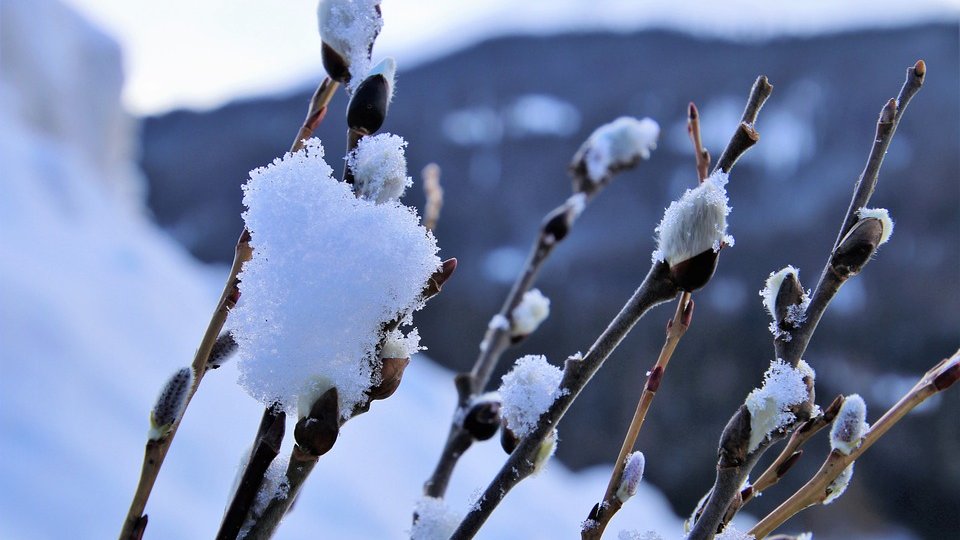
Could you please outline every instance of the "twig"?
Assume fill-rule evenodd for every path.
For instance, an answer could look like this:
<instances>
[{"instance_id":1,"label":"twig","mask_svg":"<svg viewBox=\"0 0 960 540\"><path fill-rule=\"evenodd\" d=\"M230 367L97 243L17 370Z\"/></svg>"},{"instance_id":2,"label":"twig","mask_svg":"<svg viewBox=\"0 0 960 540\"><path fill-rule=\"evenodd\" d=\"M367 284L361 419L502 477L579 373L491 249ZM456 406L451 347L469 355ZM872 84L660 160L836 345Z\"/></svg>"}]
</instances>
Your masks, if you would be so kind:
<instances>
[{"instance_id":1,"label":"twig","mask_svg":"<svg viewBox=\"0 0 960 540\"><path fill-rule=\"evenodd\" d=\"M960 378L960 349L950 357L941 361L924 375L919 382L894 405L866 432L859 446L847 455L835 450L830 453L818 472L802 487L788 499L751 529L749 533L760 539L768 535L793 515L810 506L822 503L826 497L826 489L839 474L875 443L910 411L931 396L948 388Z\"/></svg>"},{"instance_id":2,"label":"twig","mask_svg":"<svg viewBox=\"0 0 960 540\"><path fill-rule=\"evenodd\" d=\"M441 174L441 168L435 163L431 163L424 167L421 173L426 201L422 220L423 226L429 230L434 230L439 219L444 200L443 197L443 189L440 182Z\"/></svg>"},{"instance_id":3,"label":"twig","mask_svg":"<svg viewBox=\"0 0 960 540\"><path fill-rule=\"evenodd\" d=\"M621 482L628 455L633 449L647 413L658 390L668 364L677 345L689 327L694 305L689 292L682 292L673 318L668 322L665 341L655 365L648 373L647 380L636 408L634 415L623 442L602 501L599 505L595 506L589 518L595 523L590 527L585 527L580 534L584 540L600 538L610 520L622 506L623 502L616 495Z\"/></svg>"},{"instance_id":4,"label":"twig","mask_svg":"<svg viewBox=\"0 0 960 540\"><path fill-rule=\"evenodd\" d=\"M773 88L766 76L761 75L756 80L752 88L739 125L734 135L717 161L714 171L721 170L728 173L740 157L759 140L759 133L753 128L759 112L765 102L772 92Z\"/></svg>"},{"instance_id":5,"label":"twig","mask_svg":"<svg viewBox=\"0 0 960 540\"><path fill-rule=\"evenodd\" d=\"M702 182L707 178L710 164L710 154L702 145L701 137L699 113L697 108L692 101L688 107L688 120L687 127L688 133L694 146L696 165L699 181Z\"/></svg>"},{"instance_id":6,"label":"twig","mask_svg":"<svg viewBox=\"0 0 960 540\"><path fill-rule=\"evenodd\" d=\"M668 265L662 261L654 264L641 285L591 347L583 358L576 356L566 360L560 387L564 392L541 417L534 431L522 439L475 506L465 517L453 535L452 540L462 540L472 538L504 497L516 485L533 472L535 457L544 441L552 434L558 423L591 378L642 316L652 307L676 297L680 290L670 281Z\"/></svg>"},{"instance_id":7,"label":"twig","mask_svg":"<svg viewBox=\"0 0 960 540\"><path fill-rule=\"evenodd\" d=\"M185 409L188 405L207 371L206 365L225 322L229 311L239 299L238 276L244 263L252 257L249 232L244 228L236 244L234 260L224 286L222 293L193 359L194 382L187 397ZM143 513L160 470L182 420L182 415L165 436L157 440L148 441L145 451L145 456L138 484L119 536L120 540L135 539L137 534L142 535L147 522ZM303 140L310 135L323 118L329 101L338 85L328 78L321 83L310 102L307 117L292 146L291 152L302 148Z\"/></svg>"}]
</instances>

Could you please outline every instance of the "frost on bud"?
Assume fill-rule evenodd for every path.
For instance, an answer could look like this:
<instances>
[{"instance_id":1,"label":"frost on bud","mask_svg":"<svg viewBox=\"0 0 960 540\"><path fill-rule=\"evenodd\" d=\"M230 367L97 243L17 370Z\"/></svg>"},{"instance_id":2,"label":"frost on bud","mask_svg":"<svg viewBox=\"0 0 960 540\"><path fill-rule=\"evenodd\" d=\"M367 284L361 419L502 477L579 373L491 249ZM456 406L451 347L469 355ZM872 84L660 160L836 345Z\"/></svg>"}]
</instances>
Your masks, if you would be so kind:
<instances>
[{"instance_id":1,"label":"frost on bud","mask_svg":"<svg viewBox=\"0 0 960 540\"><path fill-rule=\"evenodd\" d=\"M774 432L787 426L797 419L794 409L811 399L805 378L812 382L814 371L804 362L796 368L778 359L773 361L764 375L764 383L761 388L753 390L746 399L745 405L750 414L750 435L747 452L752 453Z\"/></svg>"},{"instance_id":2,"label":"frost on bud","mask_svg":"<svg viewBox=\"0 0 960 540\"><path fill-rule=\"evenodd\" d=\"M587 200L586 194L582 193L577 193L572 196L561 206L555 209L548 214L544 220L542 226L543 235L546 243L549 244L563 240L569 232L573 224L581 214L585 208Z\"/></svg>"},{"instance_id":3,"label":"frost on bud","mask_svg":"<svg viewBox=\"0 0 960 540\"><path fill-rule=\"evenodd\" d=\"M848 486L854 471L854 462L852 462L826 487L826 497L821 504L828 505L842 495Z\"/></svg>"},{"instance_id":4,"label":"frost on bud","mask_svg":"<svg viewBox=\"0 0 960 540\"><path fill-rule=\"evenodd\" d=\"M768 312L773 319L770 329L775 338L788 342L791 338L790 329L799 327L805 320L806 312L810 302L809 294L803 290L798 278L798 270L792 266L787 266L779 271L770 274L766 281L765 288L759 293Z\"/></svg>"},{"instance_id":5,"label":"frost on bud","mask_svg":"<svg viewBox=\"0 0 960 540\"><path fill-rule=\"evenodd\" d=\"M189 393L194 381L194 375L191 367L183 367L170 377L160 392L150 413L150 429L148 433L148 439L156 441L167 435L173 426L181 417L184 411Z\"/></svg>"},{"instance_id":6,"label":"frost on bud","mask_svg":"<svg viewBox=\"0 0 960 540\"><path fill-rule=\"evenodd\" d=\"M320 0L317 10L318 27L322 42L322 58L324 66L330 78L342 83L347 83L362 76L367 72L374 42L383 25L380 7L380 0Z\"/></svg>"},{"instance_id":7,"label":"frost on bud","mask_svg":"<svg viewBox=\"0 0 960 540\"><path fill-rule=\"evenodd\" d=\"M524 293L522 300L511 312L511 324L510 331L512 340L515 344L535 331L544 320L549 316L550 308L550 300L544 296L538 289L533 289Z\"/></svg>"},{"instance_id":8,"label":"frost on bud","mask_svg":"<svg viewBox=\"0 0 960 540\"><path fill-rule=\"evenodd\" d=\"M626 462L616 494L617 499L623 504L630 498L635 495L644 472L645 460L643 453L638 451L627 456Z\"/></svg>"},{"instance_id":9,"label":"frost on bud","mask_svg":"<svg viewBox=\"0 0 960 540\"><path fill-rule=\"evenodd\" d=\"M845 398L839 411L833 422L830 434L830 440L831 448L847 456L859 446L862 438L868 426L865 421L866 415L866 406L864 400L856 393Z\"/></svg>"},{"instance_id":10,"label":"frost on bud","mask_svg":"<svg viewBox=\"0 0 960 540\"><path fill-rule=\"evenodd\" d=\"M462 517L447 506L442 498L436 498L425 496L416 501L414 512L415 519L410 532L410 540L445 540L451 537L459 525Z\"/></svg>"},{"instance_id":11,"label":"frost on bud","mask_svg":"<svg viewBox=\"0 0 960 540\"><path fill-rule=\"evenodd\" d=\"M298 446L301 450L313 456L320 456L326 453L334 446L339 434L339 423L340 417L338 392L334 386L322 394L314 401L307 415L299 419L294 430L294 436Z\"/></svg>"},{"instance_id":12,"label":"frost on bud","mask_svg":"<svg viewBox=\"0 0 960 540\"><path fill-rule=\"evenodd\" d=\"M233 336L230 332L225 332L218 337L213 346L206 365L206 369L217 369L230 359L237 349L238 345Z\"/></svg>"},{"instance_id":13,"label":"frost on bud","mask_svg":"<svg viewBox=\"0 0 960 540\"><path fill-rule=\"evenodd\" d=\"M347 108L347 124L350 129L363 135L367 135L377 132L385 121L393 94L395 71L395 61L389 57L379 62L358 85L351 98Z\"/></svg>"},{"instance_id":14,"label":"frost on bud","mask_svg":"<svg viewBox=\"0 0 960 540\"><path fill-rule=\"evenodd\" d=\"M658 246L652 257L654 262L665 261L670 267L671 277L678 286L688 292L698 289L707 283L715 270L718 253L722 247L734 245L734 238L727 234L727 216L730 212L725 186L728 181L728 174L718 170L696 187L689 189L666 209L663 217L656 230Z\"/></svg>"},{"instance_id":15,"label":"frost on bud","mask_svg":"<svg viewBox=\"0 0 960 540\"><path fill-rule=\"evenodd\" d=\"M540 445L534 458L533 463L534 468L531 474L536 475L540 473L546 463L554 454L557 448L558 436L557 430L555 428L545 439Z\"/></svg>"},{"instance_id":16,"label":"frost on bud","mask_svg":"<svg viewBox=\"0 0 960 540\"><path fill-rule=\"evenodd\" d=\"M353 177L354 190L358 197L372 201L377 204L383 204L389 201L397 201L403 194L406 188L412 185L412 178L407 175L407 164L404 152L407 143L401 136L385 133L374 136L363 137L359 141L357 147L346 156L346 164Z\"/></svg>"},{"instance_id":17,"label":"frost on bud","mask_svg":"<svg viewBox=\"0 0 960 540\"><path fill-rule=\"evenodd\" d=\"M882 245L886 243L891 236L894 229L894 223L890 217L887 209L881 208L870 208L862 207L857 210L857 217L862 220L872 218L880 221L882 228L882 233L878 245Z\"/></svg>"},{"instance_id":18,"label":"frost on bud","mask_svg":"<svg viewBox=\"0 0 960 540\"><path fill-rule=\"evenodd\" d=\"M832 254L830 264L834 272L843 277L848 277L858 274L876 251L884 234L883 224L879 218L868 217L855 223L839 244Z\"/></svg>"},{"instance_id":19,"label":"frost on bud","mask_svg":"<svg viewBox=\"0 0 960 540\"><path fill-rule=\"evenodd\" d=\"M513 369L502 377L502 383L499 390L502 400L501 415L515 434L521 438L534 431L543 413L547 411L557 398L568 393L558 387L563 374L560 369L548 363L544 356L529 355L518 359Z\"/></svg>"},{"instance_id":20,"label":"frost on bud","mask_svg":"<svg viewBox=\"0 0 960 540\"><path fill-rule=\"evenodd\" d=\"M597 128L581 146L575 155L570 166L573 177L573 188L576 193L585 192L589 193L596 189L597 185L609 180L614 173L633 167L642 159L649 159L651 151L655 149L660 130L659 124L648 117L641 120L630 117L620 117L614 121Z\"/></svg>"},{"instance_id":21,"label":"frost on bud","mask_svg":"<svg viewBox=\"0 0 960 540\"><path fill-rule=\"evenodd\" d=\"M482 441L492 438L500 427L500 418L501 400L499 394L494 391L474 397L462 418L462 426L475 440Z\"/></svg>"}]
</instances>

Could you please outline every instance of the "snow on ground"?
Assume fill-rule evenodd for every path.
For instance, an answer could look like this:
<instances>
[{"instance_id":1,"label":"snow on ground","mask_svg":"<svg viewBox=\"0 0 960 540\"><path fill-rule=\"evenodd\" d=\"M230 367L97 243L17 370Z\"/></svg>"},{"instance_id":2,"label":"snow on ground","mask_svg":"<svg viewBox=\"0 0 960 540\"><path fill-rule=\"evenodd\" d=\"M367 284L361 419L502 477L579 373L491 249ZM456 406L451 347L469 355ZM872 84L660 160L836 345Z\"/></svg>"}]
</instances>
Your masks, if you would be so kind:
<instances>
[{"instance_id":1,"label":"snow on ground","mask_svg":"<svg viewBox=\"0 0 960 540\"><path fill-rule=\"evenodd\" d=\"M131 126L118 101L122 79L116 45L53 0L2 3L3 64L0 73L0 184L5 189L0 201L0 397L0 485L0 537L22 540L57 538L111 538L118 532L137 481L152 401L169 374L190 361L227 269L202 267L145 218L131 148ZM277 538L402 538L422 484L440 451L455 399L451 374L423 357L415 357L397 394L346 425L334 450L322 459ZM240 456L247 449L260 418L260 406L236 385L236 365L228 364L207 377L188 411L148 505L147 539L212 538L219 522ZM555 461L539 476L520 485L479 536L490 539L571 537L606 484L606 466L574 475ZM462 513L474 492L484 487L505 457L495 441L479 445L465 457L447 501ZM613 526L659 530L672 537L680 527L661 494L644 484ZM93 59L106 55L114 60L94 69Z\"/></svg>"}]
</instances>

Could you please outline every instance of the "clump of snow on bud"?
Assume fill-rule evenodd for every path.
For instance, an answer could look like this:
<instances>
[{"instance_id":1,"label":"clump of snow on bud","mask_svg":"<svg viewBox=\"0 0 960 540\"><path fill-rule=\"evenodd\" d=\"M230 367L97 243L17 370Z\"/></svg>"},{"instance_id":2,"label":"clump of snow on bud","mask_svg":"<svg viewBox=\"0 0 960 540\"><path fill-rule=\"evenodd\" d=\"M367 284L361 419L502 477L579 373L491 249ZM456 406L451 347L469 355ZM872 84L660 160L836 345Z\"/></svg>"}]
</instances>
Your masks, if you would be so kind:
<instances>
[{"instance_id":1,"label":"clump of snow on bud","mask_svg":"<svg viewBox=\"0 0 960 540\"><path fill-rule=\"evenodd\" d=\"M412 178L407 175L407 164L404 152L407 143L402 137L387 133L377 135L362 137L357 146L346 158L347 164L354 176L354 188L360 197L380 204L400 199L406 188L412 185Z\"/></svg>"},{"instance_id":2,"label":"clump of snow on bud","mask_svg":"<svg viewBox=\"0 0 960 540\"><path fill-rule=\"evenodd\" d=\"M731 524L728 524L723 531L717 534L714 538L714 540L756 540L754 535L739 531L736 527Z\"/></svg>"},{"instance_id":3,"label":"clump of snow on bud","mask_svg":"<svg viewBox=\"0 0 960 540\"><path fill-rule=\"evenodd\" d=\"M860 219L874 218L880 220L882 227L882 234L878 246L886 243L891 236L894 228L894 221L890 218L888 210L883 208L868 208L862 207L857 210L857 214Z\"/></svg>"},{"instance_id":4,"label":"clump of snow on bud","mask_svg":"<svg viewBox=\"0 0 960 540\"><path fill-rule=\"evenodd\" d=\"M664 540L661 535L654 531L647 531L642 533L636 530L621 530L618 535L618 540Z\"/></svg>"},{"instance_id":5,"label":"clump of snow on bud","mask_svg":"<svg viewBox=\"0 0 960 540\"><path fill-rule=\"evenodd\" d=\"M773 319L769 328L774 337L788 342L792 337L790 333L781 329L777 321L776 300L784 280L788 275L792 275L797 279L799 270L789 265L777 272L772 272L767 278L764 289L759 292L765 307ZM806 317L806 311L810 303L810 297L809 292L802 291L800 304L794 304L788 307L785 322L796 328L803 323Z\"/></svg>"},{"instance_id":6,"label":"clump of snow on bud","mask_svg":"<svg viewBox=\"0 0 960 540\"><path fill-rule=\"evenodd\" d=\"M558 433L556 429L554 429L539 446L533 461L534 468L531 474L533 475L537 475L543 470L545 465L550 458L555 454L558 441Z\"/></svg>"},{"instance_id":7,"label":"clump of snow on bud","mask_svg":"<svg viewBox=\"0 0 960 540\"><path fill-rule=\"evenodd\" d=\"M461 520L461 516L446 505L443 499L424 496L417 500L414 509L415 519L410 534L410 540L448 540L457 528Z\"/></svg>"},{"instance_id":8,"label":"clump of snow on bud","mask_svg":"<svg viewBox=\"0 0 960 540\"><path fill-rule=\"evenodd\" d=\"M528 355L517 360L513 369L502 377L502 383L499 389L502 400L501 417L505 418L510 429L517 437L522 438L534 430L542 414L547 411L556 399L568 392L559 388L563 372L558 368L548 363L543 355Z\"/></svg>"},{"instance_id":9,"label":"clump of snow on bud","mask_svg":"<svg viewBox=\"0 0 960 540\"><path fill-rule=\"evenodd\" d=\"M567 199L566 204L571 210L574 220L580 216L586 207L587 198L586 194L581 192L573 195Z\"/></svg>"},{"instance_id":10,"label":"clump of snow on bud","mask_svg":"<svg viewBox=\"0 0 960 540\"><path fill-rule=\"evenodd\" d=\"M511 325L508 319L504 316L498 313L499 314L494 315L488 323L488 328L492 330L509 330Z\"/></svg>"},{"instance_id":11,"label":"clump of snow on bud","mask_svg":"<svg viewBox=\"0 0 960 540\"><path fill-rule=\"evenodd\" d=\"M349 87L351 91L360 83L369 70L371 48L383 25L382 18L377 11L381 0L320 0L317 10L318 28L322 41L332 48L348 63L351 76Z\"/></svg>"},{"instance_id":12,"label":"clump of snow on bud","mask_svg":"<svg viewBox=\"0 0 960 540\"><path fill-rule=\"evenodd\" d=\"M621 117L596 129L584 144L583 158L589 179L594 182L600 182L610 175L611 171L619 167L629 166L640 159L649 159L651 151L655 149L660 130L659 124L648 117L641 120L630 117Z\"/></svg>"},{"instance_id":13,"label":"clump of snow on bud","mask_svg":"<svg viewBox=\"0 0 960 540\"><path fill-rule=\"evenodd\" d=\"M398 329L390 331L386 336L379 354L380 359L391 358L408 358L420 350L426 350L420 344L420 336L417 328L413 328L405 335Z\"/></svg>"},{"instance_id":14,"label":"clump of snow on bud","mask_svg":"<svg viewBox=\"0 0 960 540\"><path fill-rule=\"evenodd\" d=\"M656 229L658 246L652 257L654 262L665 261L671 266L711 249L718 252L723 243L731 247L734 243L733 237L727 234L727 216L731 212L725 187L728 181L728 174L718 170L696 187L689 189L666 209L663 217Z\"/></svg>"},{"instance_id":15,"label":"clump of snow on bud","mask_svg":"<svg viewBox=\"0 0 960 540\"><path fill-rule=\"evenodd\" d=\"M537 289L533 289L524 293L521 302L511 311L511 335L516 336L525 336L534 332L545 319L549 316L550 308L550 300L546 297Z\"/></svg>"},{"instance_id":16,"label":"clump of snow on bud","mask_svg":"<svg viewBox=\"0 0 960 540\"><path fill-rule=\"evenodd\" d=\"M194 375L192 367L184 367L175 372L167 381L161 390L150 413L150 428L148 434L149 440L158 440L169 432L172 427L181 417L186 406L188 395L194 381Z\"/></svg>"},{"instance_id":17,"label":"clump of snow on bud","mask_svg":"<svg viewBox=\"0 0 960 540\"><path fill-rule=\"evenodd\" d=\"M852 462L827 486L826 491L827 495L822 504L826 505L831 503L842 495L848 486L854 471L854 462Z\"/></svg>"},{"instance_id":18,"label":"clump of snow on bud","mask_svg":"<svg viewBox=\"0 0 960 540\"><path fill-rule=\"evenodd\" d=\"M371 385L385 322L408 315L422 305L421 292L428 279L440 265L435 238L421 226L415 211L392 200L378 205L355 196L348 185L333 179L331 169L323 160L323 147L315 139L307 141L304 149L253 171L244 188L244 219L251 234L252 257L239 276L242 300L230 315L229 328L239 344L238 363L241 384L249 394L267 405L277 402L289 413L293 413L301 394L319 395L331 386L337 387L341 414L346 419Z\"/></svg>"},{"instance_id":19,"label":"clump of snow on bud","mask_svg":"<svg viewBox=\"0 0 960 540\"><path fill-rule=\"evenodd\" d=\"M645 458L642 452L636 451L627 456L626 462L616 494L616 497L623 503L636 494L640 482L644 472Z\"/></svg>"},{"instance_id":20,"label":"clump of snow on bud","mask_svg":"<svg viewBox=\"0 0 960 540\"><path fill-rule=\"evenodd\" d=\"M746 399L745 404L750 414L751 429L748 452L753 452L771 433L792 423L796 418L790 408L808 400L809 396L804 377L814 378L813 369L803 361L796 369L780 359L773 361L764 375L764 384L750 393Z\"/></svg>"},{"instance_id":21,"label":"clump of snow on bud","mask_svg":"<svg viewBox=\"0 0 960 540\"><path fill-rule=\"evenodd\" d=\"M856 393L845 398L831 428L830 435L831 448L840 452L844 455L848 455L859 446L862 438L868 427L866 423L866 406L863 398Z\"/></svg>"}]
</instances>

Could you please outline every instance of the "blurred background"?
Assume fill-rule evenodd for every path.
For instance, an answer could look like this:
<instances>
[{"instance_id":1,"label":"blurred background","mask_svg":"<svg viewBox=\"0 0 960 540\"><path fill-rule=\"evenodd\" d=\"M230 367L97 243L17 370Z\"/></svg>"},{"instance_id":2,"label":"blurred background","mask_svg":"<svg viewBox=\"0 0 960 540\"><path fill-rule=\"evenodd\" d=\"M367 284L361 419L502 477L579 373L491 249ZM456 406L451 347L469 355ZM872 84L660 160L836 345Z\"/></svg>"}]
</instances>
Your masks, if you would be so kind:
<instances>
[{"instance_id":1,"label":"blurred background","mask_svg":"<svg viewBox=\"0 0 960 540\"><path fill-rule=\"evenodd\" d=\"M685 516L713 482L717 440L727 419L761 378L773 351L758 291L769 273L792 263L806 287L814 287L867 156L880 108L900 90L906 68L922 57L929 67L925 86L910 105L886 158L872 205L889 208L897 230L865 272L844 286L823 320L805 358L818 372L818 401L825 405L837 394L861 393L874 420L928 368L956 349L960 332L960 5L956 1L803 3L583 0L466 2L385 0L385 25L373 57L396 56L397 90L384 130L406 137L409 171L416 181L405 202L422 208L418 171L431 161L440 164L446 199L437 233L443 256L460 260L456 276L416 319L430 358L451 370L470 369L489 317L497 311L526 255L542 216L570 195L566 164L592 129L621 115L650 116L662 125L661 142L651 160L618 178L590 207L547 264L537 285L551 300L552 315L532 337L504 357L504 366L523 354L544 354L554 363L588 347L646 274L662 209L695 182L694 160L685 128L686 103L694 101L701 109L704 144L716 158L734 131L752 81L765 73L776 88L756 123L762 141L737 164L729 186L735 247L724 251L716 276L696 298L694 326L680 345L637 446L647 454L647 480L667 498L651 491L647 508L616 518L618 528L676 528L676 515ZM0 537L53 538L80 529L82 539L114 534L136 482L147 409L165 376L190 358L217 296L241 226L241 189L248 172L287 151L322 71L313 2L175 1L149 5L111 0L3 0L0 4L0 186L0 278L1 442ZM952 390L920 407L859 460L851 489L833 505L804 512L785 526L785 532L815 531L815 538L953 538L960 529L960 392ZM336 505L322 498L323 486L306 486L324 512L294 512L280 537L299 538L319 529L336 538L400 537L421 481L439 453L454 395L450 375L419 358L397 396L358 420L350 454L372 455L384 469L358 473L354 462L325 471L345 495ZM648 369L655 361L672 308L659 308L637 326L563 420L558 455L564 466L515 495L528 514L507 515L485 532L489 538L573 537L573 529L517 529L515 523L568 514L577 523L601 493ZM197 521L195 508L222 508L237 457L255 430L259 406L236 388L230 366L204 382L158 484L147 537L210 537L219 518ZM828 449L819 438L787 479L746 508L761 517L809 478ZM346 96L339 93L319 131L332 167L341 168ZM469 492L484 485L500 452L490 443L449 500L465 506ZM407 484L404 494L388 495L392 483ZM371 479L367 492L353 485L359 477ZM421 432L404 428L413 414Z\"/></svg>"}]
</instances>

